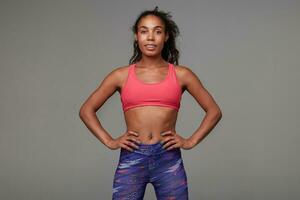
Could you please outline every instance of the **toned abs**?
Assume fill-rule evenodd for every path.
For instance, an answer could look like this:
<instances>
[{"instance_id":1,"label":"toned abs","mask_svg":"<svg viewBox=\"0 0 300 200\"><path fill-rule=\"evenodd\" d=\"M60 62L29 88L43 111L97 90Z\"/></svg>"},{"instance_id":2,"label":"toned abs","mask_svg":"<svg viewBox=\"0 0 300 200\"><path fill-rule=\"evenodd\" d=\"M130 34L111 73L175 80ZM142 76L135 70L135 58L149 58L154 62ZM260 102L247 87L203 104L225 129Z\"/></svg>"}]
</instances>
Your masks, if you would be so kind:
<instances>
[{"instance_id":1,"label":"toned abs","mask_svg":"<svg viewBox=\"0 0 300 200\"><path fill-rule=\"evenodd\" d=\"M161 133L165 132L169 130L175 131L176 122L177 118L177 111L173 109L165 107L159 106L139 106L141 107L136 107L129 110L125 112L125 120L127 128L127 131L133 131L139 133L138 137L142 143L153 144L159 142L162 138Z\"/></svg>"}]
</instances>

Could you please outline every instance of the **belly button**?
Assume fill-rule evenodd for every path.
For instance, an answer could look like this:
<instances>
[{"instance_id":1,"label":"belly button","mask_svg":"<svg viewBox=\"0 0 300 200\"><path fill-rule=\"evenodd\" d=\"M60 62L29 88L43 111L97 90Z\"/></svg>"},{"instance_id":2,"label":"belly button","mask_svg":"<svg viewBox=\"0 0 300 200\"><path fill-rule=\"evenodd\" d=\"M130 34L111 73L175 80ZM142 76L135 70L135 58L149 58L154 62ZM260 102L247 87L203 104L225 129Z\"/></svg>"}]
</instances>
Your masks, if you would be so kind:
<instances>
[{"instance_id":1,"label":"belly button","mask_svg":"<svg viewBox=\"0 0 300 200\"><path fill-rule=\"evenodd\" d=\"M148 137L150 139L154 138L153 137L153 134L151 132Z\"/></svg>"}]
</instances>

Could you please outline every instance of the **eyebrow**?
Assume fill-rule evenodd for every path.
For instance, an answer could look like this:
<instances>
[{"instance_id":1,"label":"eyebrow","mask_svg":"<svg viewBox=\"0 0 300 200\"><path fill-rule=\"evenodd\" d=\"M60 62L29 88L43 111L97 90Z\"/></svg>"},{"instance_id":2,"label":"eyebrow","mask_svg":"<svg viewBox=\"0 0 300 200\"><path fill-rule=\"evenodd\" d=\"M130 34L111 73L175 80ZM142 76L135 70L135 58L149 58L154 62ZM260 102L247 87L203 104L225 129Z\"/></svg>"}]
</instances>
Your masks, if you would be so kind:
<instances>
[{"instance_id":1,"label":"eyebrow","mask_svg":"<svg viewBox=\"0 0 300 200\"><path fill-rule=\"evenodd\" d=\"M142 29L140 28L144 28L148 29L148 27L146 26L141 26L138 28ZM161 26L155 26L154 29L157 28L164 28Z\"/></svg>"}]
</instances>

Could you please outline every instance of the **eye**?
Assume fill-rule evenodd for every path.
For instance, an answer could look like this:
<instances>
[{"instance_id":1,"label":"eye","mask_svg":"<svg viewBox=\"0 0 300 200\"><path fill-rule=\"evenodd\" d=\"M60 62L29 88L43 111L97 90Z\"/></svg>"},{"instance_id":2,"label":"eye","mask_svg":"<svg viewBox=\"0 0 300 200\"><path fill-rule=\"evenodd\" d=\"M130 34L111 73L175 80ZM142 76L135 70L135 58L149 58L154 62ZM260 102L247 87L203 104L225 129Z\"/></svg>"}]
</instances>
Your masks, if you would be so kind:
<instances>
[{"instance_id":1,"label":"eye","mask_svg":"<svg viewBox=\"0 0 300 200\"><path fill-rule=\"evenodd\" d=\"M163 33L161 31L157 31L158 35L159 34Z\"/></svg>"},{"instance_id":2,"label":"eye","mask_svg":"<svg viewBox=\"0 0 300 200\"><path fill-rule=\"evenodd\" d=\"M139 32L144 33L147 32L143 30Z\"/></svg>"}]
</instances>

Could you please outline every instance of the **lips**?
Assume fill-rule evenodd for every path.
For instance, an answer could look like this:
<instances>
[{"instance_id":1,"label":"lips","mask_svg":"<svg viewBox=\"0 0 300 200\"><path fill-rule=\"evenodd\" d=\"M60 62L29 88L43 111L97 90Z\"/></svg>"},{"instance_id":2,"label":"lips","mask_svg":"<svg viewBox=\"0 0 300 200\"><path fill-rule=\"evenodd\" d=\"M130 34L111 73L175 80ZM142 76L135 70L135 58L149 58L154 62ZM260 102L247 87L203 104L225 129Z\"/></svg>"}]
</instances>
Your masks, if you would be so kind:
<instances>
[{"instance_id":1,"label":"lips","mask_svg":"<svg viewBox=\"0 0 300 200\"><path fill-rule=\"evenodd\" d=\"M156 45L152 44L147 44L145 45L147 49L152 49L156 48Z\"/></svg>"}]
</instances>

